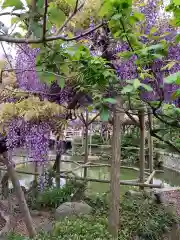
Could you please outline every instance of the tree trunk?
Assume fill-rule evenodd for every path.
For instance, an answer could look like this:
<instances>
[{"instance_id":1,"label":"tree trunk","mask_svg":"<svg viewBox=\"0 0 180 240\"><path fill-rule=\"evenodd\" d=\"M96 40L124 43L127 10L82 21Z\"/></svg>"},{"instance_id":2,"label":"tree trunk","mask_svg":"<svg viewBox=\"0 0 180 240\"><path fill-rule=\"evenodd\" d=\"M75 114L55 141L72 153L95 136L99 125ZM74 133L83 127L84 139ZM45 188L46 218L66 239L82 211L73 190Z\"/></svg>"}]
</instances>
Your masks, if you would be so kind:
<instances>
[{"instance_id":1,"label":"tree trunk","mask_svg":"<svg viewBox=\"0 0 180 240\"><path fill-rule=\"evenodd\" d=\"M145 119L144 110L140 110L139 113L140 130L140 180L139 178L140 182L140 183L144 183L145 179ZM142 187L140 187L140 189L145 189Z\"/></svg>"},{"instance_id":2,"label":"tree trunk","mask_svg":"<svg viewBox=\"0 0 180 240\"><path fill-rule=\"evenodd\" d=\"M2 191L2 197L5 199L9 198L8 197L8 190L9 192L8 187L8 183L9 177L8 173L5 173L1 181Z\"/></svg>"},{"instance_id":3,"label":"tree trunk","mask_svg":"<svg viewBox=\"0 0 180 240\"><path fill-rule=\"evenodd\" d=\"M7 168L7 172L12 182L13 187L15 191L16 195L20 208L22 214L24 218L24 221L26 225L29 235L29 237L34 237L36 234L36 232L33 226L33 224L31 216L25 199L24 192L23 192L19 182L17 174L12 163L8 161L8 158L5 153L4 155L5 157L4 164L5 164Z\"/></svg>"},{"instance_id":4,"label":"tree trunk","mask_svg":"<svg viewBox=\"0 0 180 240\"><path fill-rule=\"evenodd\" d=\"M148 137L149 157L149 165L150 173L154 172L153 171L154 164L153 159L153 137L151 136L151 132L150 132L153 127L153 124L152 113L151 109L148 109L148 113L149 129ZM153 184L153 179L149 182L152 184Z\"/></svg>"},{"instance_id":5,"label":"tree trunk","mask_svg":"<svg viewBox=\"0 0 180 240\"><path fill-rule=\"evenodd\" d=\"M86 111L86 115L85 124L86 122L85 131L85 147L84 145L85 149L84 163L85 165L88 161L88 111ZM87 167L85 167L84 170L84 178L88 177L87 176Z\"/></svg>"},{"instance_id":6,"label":"tree trunk","mask_svg":"<svg viewBox=\"0 0 180 240\"><path fill-rule=\"evenodd\" d=\"M56 156L55 164L56 166L56 187L59 188L60 188L60 167L61 157L61 153L58 153L57 151Z\"/></svg>"},{"instance_id":7,"label":"tree trunk","mask_svg":"<svg viewBox=\"0 0 180 240\"><path fill-rule=\"evenodd\" d=\"M113 114L113 120L114 118L113 126L112 147L112 160L111 164L110 181L110 198L109 219L109 230L113 237L113 239L118 239L119 222L120 220L119 216L120 200L120 170L121 150L121 137L122 125L124 118L124 114L122 110L122 101L120 96L116 98L117 102L114 107Z\"/></svg>"},{"instance_id":8,"label":"tree trunk","mask_svg":"<svg viewBox=\"0 0 180 240\"><path fill-rule=\"evenodd\" d=\"M34 178L34 182L37 187L38 184L38 175L35 175ZM36 170L33 172L38 173L38 164L39 163L35 162L34 170Z\"/></svg>"}]
</instances>

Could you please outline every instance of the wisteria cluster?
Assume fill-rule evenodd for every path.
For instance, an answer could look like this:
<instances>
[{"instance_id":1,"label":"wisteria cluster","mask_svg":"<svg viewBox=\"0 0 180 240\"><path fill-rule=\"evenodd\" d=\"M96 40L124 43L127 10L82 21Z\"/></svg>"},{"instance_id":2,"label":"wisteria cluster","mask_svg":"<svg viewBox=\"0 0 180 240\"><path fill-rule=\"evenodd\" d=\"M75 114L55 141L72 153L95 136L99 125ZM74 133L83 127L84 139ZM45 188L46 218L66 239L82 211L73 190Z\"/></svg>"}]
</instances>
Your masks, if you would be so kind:
<instances>
[{"instance_id":1,"label":"wisteria cluster","mask_svg":"<svg viewBox=\"0 0 180 240\"><path fill-rule=\"evenodd\" d=\"M17 82L20 88L26 91L40 91L43 93L47 92L48 87L47 86L46 84L41 82L38 77L37 75L36 68L36 57L39 51L39 49L34 49L30 48L28 44L24 44L20 46L17 52L16 62L15 66L15 70Z\"/></svg>"},{"instance_id":2,"label":"wisteria cluster","mask_svg":"<svg viewBox=\"0 0 180 240\"><path fill-rule=\"evenodd\" d=\"M28 44L24 44L20 46L17 52L15 71L18 87L23 90L34 94L38 93L42 100L45 99L58 104L67 103L72 99L74 92L72 88L67 86L61 89L56 81L53 82L50 87L44 83L39 79L36 70L36 58L39 52L39 49L32 49ZM29 156L39 163L42 163L48 159L48 155L50 135L51 132L54 128L52 119L48 119L52 122L49 123L40 121L35 123L25 121L19 117L8 122L7 135L7 146L10 150L16 147L23 147L27 149ZM58 143L57 152L64 151L63 145ZM63 118L63 114L60 115L59 118ZM7 99L10 103L11 99Z\"/></svg>"},{"instance_id":3,"label":"wisteria cluster","mask_svg":"<svg viewBox=\"0 0 180 240\"><path fill-rule=\"evenodd\" d=\"M24 121L24 119L18 118L16 119L12 119L7 126L6 135L7 133L7 145L8 149L13 149L16 147L23 147L28 151L28 155L40 164L44 162L48 159L48 153L49 141L51 129L50 124L46 122L42 122L38 124L32 124L28 122Z\"/></svg>"},{"instance_id":4,"label":"wisteria cluster","mask_svg":"<svg viewBox=\"0 0 180 240\"><path fill-rule=\"evenodd\" d=\"M154 61L150 66L145 67L151 70L152 77L144 79L144 83L149 84L153 88L153 92L141 92L141 98L146 101L151 101L163 99L166 102L173 102L179 107L179 99L172 101L172 93L180 87L174 84L168 84L164 83L164 78L170 74L178 72L180 69L180 44L176 44L174 40L177 32L173 27L169 25L168 20L164 14L163 16L163 7L165 6L160 7L159 0L149 0L146 4L139 8L142 14L143 13L145 17L145 23L144 34L149 34L152 28L156 29L153 35L156 36L162 36L161 40L166 40L169 45L168 50L168 55L162 59L158 59ZM115 68L120 79L123 86L125 83L121 80L133 79L138 77L137 71L137 67L135 61L138 57L138 55L134 55L127 60L123 60L119 59L113 62ZM114 49L115 53L118 53L126 51L132 51L127 41L119 43L118 41L116 48ZM146 43L148 45L150 40L143 35L141 38L142 43ZM171 68L163 68L171 61L177 61ZM153 44L157 44L159 40L154 40ZM165 34L163 37L164 32L169 34Z\"/></svg>"}]
</instances>

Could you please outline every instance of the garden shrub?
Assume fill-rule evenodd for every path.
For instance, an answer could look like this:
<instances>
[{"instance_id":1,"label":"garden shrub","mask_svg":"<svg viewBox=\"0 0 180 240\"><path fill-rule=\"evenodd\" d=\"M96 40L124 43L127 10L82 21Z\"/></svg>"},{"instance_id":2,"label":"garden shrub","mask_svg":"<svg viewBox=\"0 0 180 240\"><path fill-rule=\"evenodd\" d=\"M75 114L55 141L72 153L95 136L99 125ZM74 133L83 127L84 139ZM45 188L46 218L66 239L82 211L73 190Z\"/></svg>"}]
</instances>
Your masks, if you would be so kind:
<instances>
[{"instance_id":1,"label":"garden shrub","mask_svg":"<svg viewBox=\"0 0 180 240\"><path fill-rule=\"evenodd\" d=\"M67 182L63 187L59 188L54 187L45 189L43 192L39 193L37 197L34 199L33 206L31 207L36 208L42 207L51 208L56 208L61 204L65 202L71 201L72 199L75 200L75 194L78 198L82 198L83 193L85 189L85 183L80 181L76 181L70 180L71 181L67 181ZM81 196L77 196L78 193Z\"/></svg>"},{"instance_id":2,"label":"garden shrub","mask_svg":"<svg viewBox=\"0 0 180 240\"><path fill-rule=\"evenodd\" d=\"M126 196L121 198L120 219L120 225L119 236L118 240L134 240L137 235L141 240L160 240L165 230L170 229L175 222L176 224L176 220L173 214L169 213L162 205L154 203L152 200L144 197ZM108 233L108 222L107 218L108 214L108 203L106 195L90 198L86 198L86 200L90 206L94 207L94 214L85 216L74 217L66 218L58 222L56 222L53 231L49 233L42 232L37 235L34 240L102 240L113 240L112 236ZM9 236L9 240L23 240L13 236ZM101 208L101 211L98 210Z\"/></svg>"}]
</instances>

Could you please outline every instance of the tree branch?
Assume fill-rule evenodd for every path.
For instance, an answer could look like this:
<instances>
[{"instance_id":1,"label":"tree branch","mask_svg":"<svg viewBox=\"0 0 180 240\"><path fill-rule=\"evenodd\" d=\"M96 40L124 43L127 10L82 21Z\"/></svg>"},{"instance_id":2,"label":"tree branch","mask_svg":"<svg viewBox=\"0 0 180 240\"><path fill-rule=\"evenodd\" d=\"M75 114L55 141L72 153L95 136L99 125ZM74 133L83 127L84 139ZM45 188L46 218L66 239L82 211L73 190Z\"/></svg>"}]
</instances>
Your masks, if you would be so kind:
<instances>
[{"instance_id":1,"label":"tree branch","mask_svg":"<svg viewBox=\"0 0 180 240\"><path fill-rule=\"evenodd\" d=\"M44 42L48 42L56 40L71 41L75 40L79 40L79 39L84 37L92 33L103 26L105 24L104 22L97 25L97 26L92 29L89 29L83 33L80 34L71 38L67 38L60 35L48 37L44 39ZM25 38L15 38L7 36L0 36L0 41L2 41L12 43L25 43L29 44L36 43L43 43L42 38L35 39Z\"/></svg>"},{"instance_id":2,"label":"tree branch","mask_svg":"<svg viewBox=\"0 0 180 240\"><path fill-rule=\"evenodd\" d=\"M66 20L63 24L57 31L56 35L59 35L62 31L67 25L75 15L77 12L81 10L81 9L84 5L84 3L82 3L78 8L78 4L79 0L76 0L76 2L74 10Z\"/></svg>"},{"instance_id":3,"label":"tree branch","mask_svg":"<svg viewBox=\"0 0 180 240\"><path fill-rule=\"evenodd\" d=\"M162 118L156 113L157 109L153 107L149 104L147 104L151 107L153 115L160 121L161 121L161 122L173 127L180 128L180 124L178 120L173 120L175 121L169 122L167 121Z\"/></svg>"},{"instance_id":4,"label":"tree branch","mask_svg":"<svg viewBox=\"0 0 180 240\"><path fill-rule=\"evenodd\" d=\"M151 136L152 136L160 140L161 141L162 141L173 148L176 152L180 153L180 149L170 142L171 141L165 140L160 136L155 133L156 130L152 130L151 128L150 132Z\"/></svg>"},{"instance_id":5,"label":"tree branch","mask_svg":"<svg viewBox=\"0 0 180 240\"><path fill-rule=\"evenodd\" d=\"M99 117L100 113L100 112L89 121L88 126L91 124Z\"/></svg>"},{"instance_id":6,"label":"tree branch","mask_svg":"<svg viewBox=\"0 0 180 240\"><path fill-rule=\"evenodd\" d=\"M46 28L47 18L48 4L48 0L44 0L44 9L43 22L43 26L42 41L44 42L46 35Z\"/></svg>"},{"instance_id":7,"label":"tree branch","mask_svg":"<svg viewBox=\"0 0 180 240\"><path fill-rule=\"evenodd\" d=\"M140 123L127 111L125 111L125 114L131 119L135 126L139 127L140 125Z\"/></svg>"},{"instance_id":8,"label":"tree branch","mask_svg":"<svg viewBox=\"0 0 180 240\"><path fill-rule=\"evenodd\" d=\"M12 64L9 59L4 47L2 42L0 43L6 58L11 68L13 68Z\"/></svg>"},{"instance_id":9,"label":"tree branch","mask_svg":"<svg viewBox=\"0 0 180 240\"><path fill-rule=\"evenodd\" d=\"M22 14L18 13L10 12L2 12L1 14L0 12L0 17L3 16L9 15L14 16L21 17Z\"/></svg>"},{"instance_id":10,"label":"tree branch","mask_svg":"<svg viewBox=\"0 0 180 240\"><path fill-rule=\"evenodd\" d=\"M29 24L28 31L26 35L26 38L30 37L30 36L32 33L32 25L34 21L34 15L36 11L36 0L31 0L31 6L30 4L31 8L31 11L32 15L29 19Z\"/></svg>"}]
</instances>

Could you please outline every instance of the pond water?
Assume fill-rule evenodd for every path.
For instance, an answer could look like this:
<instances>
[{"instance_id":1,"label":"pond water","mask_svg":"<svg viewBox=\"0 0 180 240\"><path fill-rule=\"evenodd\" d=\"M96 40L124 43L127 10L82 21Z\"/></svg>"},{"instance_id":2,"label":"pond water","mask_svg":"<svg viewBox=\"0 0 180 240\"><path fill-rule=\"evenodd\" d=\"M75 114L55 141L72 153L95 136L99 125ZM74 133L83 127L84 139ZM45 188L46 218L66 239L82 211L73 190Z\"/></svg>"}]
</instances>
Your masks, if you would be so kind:
<instances>
[{"instance_id":1,"label":"pond water","mask_svg":"<svg viewBox=\"0 0 180 240\"><path fill-rule=\"evenodd\" d=\"M165 186L165 187L180 186L180 173L175 172L171 170L165 169L164 168L164 173L160 173L155 175L154 183L158 184L163 182ZM88 171L88 177L91 178L95 178L104 180L108 180L109 178L109 167L104 167L100 166L102 167L97 167L89 168ZM105 183L93 182L89 182L88 185L88 191L93 193L98 192L96 193L101 193L105 192L109 190L109 184ZM136 170L125 169L121 169L121 173L120 178L122 180L128 180L137 179L139 176L139 172L135 171ZM33 181L34 177L33 175L23 174L22 173L17 175L19 175L19 177L21 185L26 187L27 188L28 188L31 181ZM31 173L34 173L35 169L35 165L33 163L29 163L27 164L22 164L18 165L18 170ZM61 164L61 170L69 170L74 168L78 166L75 163L63 162ZM78 161L83 161L83 157L63 156L64 159ZM78 169L74 172L80 177L83 177L83 174L84 170L82 169ZM129 187L121 185L121 192L127 191ZM65 180L63 179L61 179L62 186L65 182ZM52 165L53 163L54 162L49 163Z\"/></svg>"}]
</instances>

